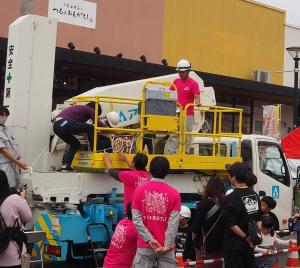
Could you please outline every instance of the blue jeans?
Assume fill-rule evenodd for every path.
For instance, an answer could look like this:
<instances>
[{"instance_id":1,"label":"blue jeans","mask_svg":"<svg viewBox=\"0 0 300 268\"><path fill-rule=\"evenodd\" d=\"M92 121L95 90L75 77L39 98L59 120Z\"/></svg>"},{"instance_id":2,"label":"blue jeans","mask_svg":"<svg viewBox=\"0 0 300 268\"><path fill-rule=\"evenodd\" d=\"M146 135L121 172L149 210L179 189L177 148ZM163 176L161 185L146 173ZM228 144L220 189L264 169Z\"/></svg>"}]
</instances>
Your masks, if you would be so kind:
<instances>
[{"instance_id":1,"label":"blue jeans","mask_svg":"<svg viewBox=\"0 0 300 268\"><path fill-rule=\"evenodd\" d=\"M65 142L70 145L70 147L66 154L66 166L70 168L74 157L80 146L80 143L78 139L74 137L74 135L79 134L86 133L91 147L93 147L94 137L94 126L83 122L79 122L71 120L66 119L62 119L55 122L54 122L53 126L53 130L55 134Z\"/></svg>"}]
</instances>

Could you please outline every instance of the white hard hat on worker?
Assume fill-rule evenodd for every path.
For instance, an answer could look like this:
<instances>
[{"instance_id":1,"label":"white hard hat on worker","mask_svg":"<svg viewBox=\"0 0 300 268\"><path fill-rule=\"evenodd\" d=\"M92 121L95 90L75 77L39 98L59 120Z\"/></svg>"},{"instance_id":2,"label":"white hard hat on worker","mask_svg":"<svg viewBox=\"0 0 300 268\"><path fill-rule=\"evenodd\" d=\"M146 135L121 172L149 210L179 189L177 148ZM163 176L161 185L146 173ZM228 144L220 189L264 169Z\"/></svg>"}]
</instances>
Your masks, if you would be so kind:
<instances>
[{"instance_id":1,"label":"white hard hat on worker","mask_svg":"<svg viewBox=\"0 0 300 268\"><path fill-rule=\"evenodd\" d=\"M180 59L182 60L178 61L176 70L179 72L183 71L187 71L191 70L191 64L188 60L184 59Z\"/></svg>"},{"instance_id":2,"label":"white hard hat on worker","mask_svg":"<svg viewBox=\"0 0 300 268\"><path fill-rule=\"evenodd\" d=\"M114 111L107 113L106 117L108 122L111 127L116 127L120 122L120 117L118 113Z\"/></svg>"}]
</instances>

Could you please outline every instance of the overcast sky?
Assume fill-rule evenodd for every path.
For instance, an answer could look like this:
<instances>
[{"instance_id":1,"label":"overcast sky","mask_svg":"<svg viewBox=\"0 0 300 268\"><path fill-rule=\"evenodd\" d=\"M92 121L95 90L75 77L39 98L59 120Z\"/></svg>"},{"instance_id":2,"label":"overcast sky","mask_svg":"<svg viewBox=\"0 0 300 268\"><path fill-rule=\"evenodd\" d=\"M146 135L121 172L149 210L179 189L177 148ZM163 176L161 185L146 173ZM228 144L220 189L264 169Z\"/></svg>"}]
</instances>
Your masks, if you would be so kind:
<instances>
[{"instance_id":1,"label":"overcast sky","mask_svg":"<svg viewBox=\"0 0 300 268\"><path fill-rule=\"evenodd\" d=\"M287 11L286 16L286 22L289 24L295 25L300 27L300 0L255 0L258 2L264 3L269 5L274 6Z\"/></svg>"}]
</instances>

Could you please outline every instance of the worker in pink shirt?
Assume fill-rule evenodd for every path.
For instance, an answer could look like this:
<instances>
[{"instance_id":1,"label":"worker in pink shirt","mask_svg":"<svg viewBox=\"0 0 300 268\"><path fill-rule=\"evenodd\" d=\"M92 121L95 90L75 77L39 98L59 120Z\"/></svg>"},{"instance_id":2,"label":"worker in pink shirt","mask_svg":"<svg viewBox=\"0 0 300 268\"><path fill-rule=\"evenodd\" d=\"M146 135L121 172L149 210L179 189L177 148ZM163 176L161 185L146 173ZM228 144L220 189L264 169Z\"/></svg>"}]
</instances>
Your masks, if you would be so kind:
<instances>
[{"instance_id":1,"label":"worker in pink shirt","mask_svg":"<svg viewBox=\"0 0 300 268\"><path fill-rule=\"evenodd\" d=\"M112 237L110 245L106 256L104 260L104 268L131 268L132 266L134 257L136 253L137 245L137 232L135 227L132 221L131 203L127 203L126 212L127 217L121 220L117 225L113 236Z\"/></svg>"},{"instance_id":2,"label":"worker in pink shirt","mask_svg":"<svg viewBox=\"0 0 300 268\"><path fill-rule=\"evenodd\" d=\"M136 188L140 185L149 181L151 177L150 173L146 171L146 167L148 163L148 159L147 155L141 153L137 153L133 158L132 162L127 158L125 154L120 154L119 157L120 160L125 162L131 170L127 170L121 171L114 169L112 169L112 161L108 153L104 155L104 161L108 174L115 179L119 181L124 183L124 214L126 214L126 208L127 204L131 201L132 196Z\"/></svg>"},{"instance_id":3,"label":"worker in pink shirt","mask_svg":"<svg viewBox=\"0 0 300 268\"><path fill-rule=\"evenodd\" d=\"M189 61L182 59L177 64L176 70L178 71L179 77L173 81L177 89L178 101L184 110L188 104L195 104L200 107L200 93L199 86L198 82L188 76L191 69L191 65ZM169 154L176 154L178 149L178 135L170 135L167 149ZM194 119L194 107L192 106L187 109L186 126L186 131L190 133L193 129ZM191 135L187 135L186 140L186 153L188 154L190 150L190 147L192 139ZM175 90L172 86L170 89Z\"/></svg>"},{"instance_id":4,"label":"worker in pink shirt","mask_svg":"<svg viewBox=\"0 0 300 268\"><path fill-rule=\"evenodd\" d=\"M181 206L180 196L177 190L166 183L164 179L169 172L170 166L169 161L164 157L154 157L150 164L150 171L153 177L150 181L138 187L135 191L132 200L132 207L133 221L139 235L137 241L137 251L134 268L148 268L153 267L157 264L159 268L176 268L175 255L175 239L177 232L179 223Z\"/></svg>"}]
</instances>

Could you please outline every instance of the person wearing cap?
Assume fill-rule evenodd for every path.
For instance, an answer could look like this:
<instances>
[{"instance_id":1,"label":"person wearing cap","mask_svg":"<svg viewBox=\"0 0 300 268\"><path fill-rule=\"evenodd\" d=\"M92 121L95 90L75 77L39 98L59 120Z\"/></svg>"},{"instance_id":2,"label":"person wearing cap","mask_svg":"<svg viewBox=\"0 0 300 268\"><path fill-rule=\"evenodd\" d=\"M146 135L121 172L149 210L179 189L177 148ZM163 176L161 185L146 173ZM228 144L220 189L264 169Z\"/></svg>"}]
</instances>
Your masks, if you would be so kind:
<instances>
[{"instance_id":1,"label":"person wearing cap","mask_svg":"<svg viewBox=\"0 0 300 268\"><path fill-rule=\"evenodd\" d=\"M225 197L225 200L223 210L224 218L226 226L225 230L224 249L224 256L225 268L251 268L257 267L255 262L254 251L253 252L254 246L251 242L248 236L248 219L252 218L260 228L261 221L260 200L258 195L252 189L247 186L247 179L249 176L249 172L247 166L240 162L236 162L231 165L226 165L229 175L231 183L233 184L235 188L233 192Z\"/></svg>"},{"instance_id":2,"label":"person wearing cap","mask_svg":"<svg viewBox=\"0 0 300 268\"><path fill-rule=\"evenodd\" d=\"M273 221L274 229L275 231L279 230L279 222L277 216L273 213L270 211L276 208L277 202L270 196L264 196L261 200L261 212L263 216L269 216L271 217Z\"/></svg>"},{"instance_id":3,"label":"person wearing cap","mask_svg":"<svg viewBox=\"0 0 300 268\"><path fill-rule=\"evenodd\" d=\"M65 166L62 167L61 171L74 171L71 165L74 157L80 146L80 142L74 135L85 133L87 134L88 140L91 148L93 148L94 140L94 126L86 122L90 120L94 122L95 118L95 102L90 102L85 105L74 105L66 108L59 113L54 120L53 129L54 133L71 147L69 149L66 153L65 162ZM106 127L110 125L111 126L115 126L115 119L115 114L112 116L106 116L105 120L98 119L98 126ZM102 110L100 104L98 104L98 114L100 117Z\"/></svg>"},{"instance_id":4,"label":"person wearing cap","mask_svg":"<svg viewBox=\"0 0 300 268\"><path fill-rule=\"evenodd\" d=\"M178 71L179 77L172 82L176 86L178 98L178 101L184 110L188 104L195 104L200 107L200 93L199 86L198 82L188 76L191 69L191 65L189 61L185 59L181 59L177 64L176 70ZM190 133L193 129L194 119L194 107L192 106L187 109L186 126L186 131ZM168 142L168 154L176 154L178 147L178 135L170 135L170 139ZM192 138L189 134L186 138L186 153L188 154L190 150L190 146ZM175 88L171 86L170 90L175 90Z\"/></svg>"},{"instance_id":5,"label":"person wearing cap","mask_svg":"<svg viewBox=\"0 0 300 268\"><path fill-rule=\"evenodd\" d=\"M246 182L247 186L253 190L254 190L254 187L257 183L257 179L256 175L250 172L249 172ZM235 189L231 188L226 191L226 195L227 195L231 194L234 190Z\"/></svg>"},{"instance_id":6,"label":"person wearing cap","mask_svg":"<svg viewBox=\"0 0 300 268\"><path fill-rule=\"evenodd\" d=\"M181 206L180 217L179 225L177 234L175 240L176 249L176 253L182 253L183 255L183 260L186 261L194 261L195 259L195 252L194 248L192 244L191 235L191 227L189 224L189 222L191 218L191 210L186 206Z\"/></svg>"}]
</instances>

